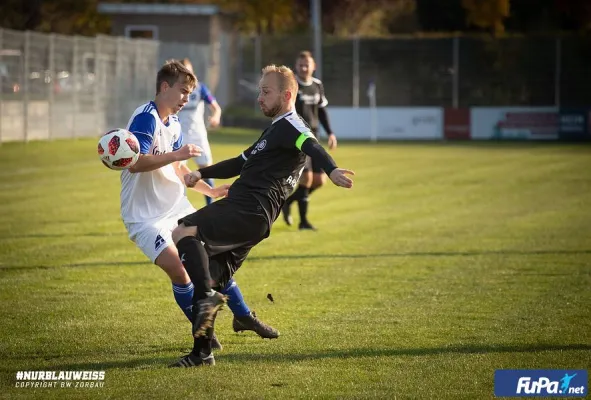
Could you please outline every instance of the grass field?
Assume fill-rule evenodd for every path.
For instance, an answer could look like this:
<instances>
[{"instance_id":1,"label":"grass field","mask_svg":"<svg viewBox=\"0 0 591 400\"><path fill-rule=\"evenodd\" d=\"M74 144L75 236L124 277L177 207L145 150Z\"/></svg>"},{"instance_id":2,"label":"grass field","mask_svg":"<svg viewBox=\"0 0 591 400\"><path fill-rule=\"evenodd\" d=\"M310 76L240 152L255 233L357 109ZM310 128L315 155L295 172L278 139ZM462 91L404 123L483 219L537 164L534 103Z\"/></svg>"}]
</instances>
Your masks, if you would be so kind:
<instances>
[{"instance_id":1,"label":"grass field","mask_svg":"<svg viewBox=\"0 0 591 400\"><path fill-rule=\"evenodd\" d=\"M302 233L277 221L270 238L256 247L236 277L251 308L283 333L277 341L262 340L250 333L234 334L229 310L218 316L217 331L225 350L216 353L216 367L180 371L166 366L190 349L189 326L175 303L168 278L129 241L119 217L119 175L103 167L96 156L96 138L86 140L3 144L0 154L0 398L74 398L383 398L470 399L493 398L493 371L504 368L590 368L591 353L591 146L523 143L343 143L333 154L341 166L356 170L354 190L348 191L330 185L312 195L310 217L320 231ZM18 370L105 370L106 374L103 388L15 388ZM236 155L255 138L256 132L228 130L211 134L217 160ZM200 207L203 197L191 192L191 199ZM265 298L271 292L274 304Z\"/></svg>"}]
</instances>

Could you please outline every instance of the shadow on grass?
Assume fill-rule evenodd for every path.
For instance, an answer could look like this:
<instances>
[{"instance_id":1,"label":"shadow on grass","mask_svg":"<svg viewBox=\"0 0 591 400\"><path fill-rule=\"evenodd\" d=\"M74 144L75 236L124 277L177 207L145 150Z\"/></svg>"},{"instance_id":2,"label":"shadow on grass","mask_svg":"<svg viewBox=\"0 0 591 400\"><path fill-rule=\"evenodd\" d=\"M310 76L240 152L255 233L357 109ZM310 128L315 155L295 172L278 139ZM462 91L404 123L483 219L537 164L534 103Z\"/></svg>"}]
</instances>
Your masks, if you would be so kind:
<instances>
[{"instance_id":1,"label":"shadow on grass","mask_svg":"<svg viewBox=\"0 0 591 400\"><path fill-rule=\"evenodd\" d=\"M465 257L495 255L496 256L514 256L549 255L576 255L591 254L591 250L560 250L508 250L449 252L411 252L389 253L361 254L306 254L259 256L254 256L247 259L247 261L254 262L262 261L283 260L322 259L359 259L382 258L411 257ZM89 267L112 266L128 266L150 264L148 261L98 261L96 262L89 262L65 264L52 266L48 265L0 265L0 271L5 270L10 270L47 269Z\"/></svg>"},{"instance_id":2,"label":"shadow on grass","mask_svg":"<svg viewBox=\"0 0 591 400\"><path fill-rule=\"evenodd\" d=\"M0 242L3 241L17 239L24 239L47 238L64 238L71 237L69 238L88 237L107 237L124 236L128 236L126 232L115 233L111 233L107 234L103 232L89 232L85 233L66 233L44 234L35 234L17 235L2 237L0 237Z\"/></svg>"},{"instance_id":3,"label":"shadow on grass","mask_svg":"<svg viewBox=\"0 0 591 400\"><path fill-rule=\"evenodd\" d=\"M569 344L565 345L553 344L526 344L522 345L469 345L465 346L453 345L445 347L408 349L375 349L367 348L344 350L336 350L310 353L270 354L227 354L221 353L215 356L219 362L234 362L238 363L251 362L279 362L312 361L326 359L344 359L368 357L416 357L446 354L483 354L506 353L532 353L552 351L591 351L591 345L581 344ZM77 363L55 364L51 368L58 370L100 370L121 368L134 369L142 369L154 367L165 367L177 359L173 357L155 357L121 361L111 361L92 363Z\"/></svg>"},{"instance_id":4,"label":"shadow on grass","mask_svg":"<svg viewBox=\"0 0 591 400\"><path fill-rule=\"evenodd\" d=\"M153 265L147 260L143 261L130 261L108 262L98 261L100 262L94 262L78 263L55 265L54 266L48 265L24 265L26 266L18 265L0 265L0 271L12 271L33 270L38 269L45 270L49 270L63 268L79 268L90 267L113 266L124 266L147 265Z\"/></svg>"},{"instance_id":5,"label":"shadow on grass","mask_svg":"<svg viewBox=\"0 0 591 400\"><path fill-rule=\"evenodd\" d=\"M364 254L307 254L282 255L264 256L252 256L246 260L253 261L280 260L317 259L330 259L334 258L351 259L375 258L390 257L467 257L476 256L497 255L501 256L512 255L522 255L526 256L533 255L549 255L553 254L560 255L572 255L591 254L591 250L498 250L490 250L492 251L482 250L484 251L440 252L411 252Z\"/></svg>"}]
</instances>

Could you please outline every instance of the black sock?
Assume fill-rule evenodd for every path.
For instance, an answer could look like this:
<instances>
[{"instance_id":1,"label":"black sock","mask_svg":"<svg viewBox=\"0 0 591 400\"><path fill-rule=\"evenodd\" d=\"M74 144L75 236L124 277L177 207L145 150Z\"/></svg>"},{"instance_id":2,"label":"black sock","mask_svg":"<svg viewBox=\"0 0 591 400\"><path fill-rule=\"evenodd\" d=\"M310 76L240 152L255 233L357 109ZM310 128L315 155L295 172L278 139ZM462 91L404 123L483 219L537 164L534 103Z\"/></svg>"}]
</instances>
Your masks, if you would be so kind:
<instances>
[{"instance_id":1,"label":"black sock","mask_svg":"<svg viewBox=\"0 0 591 400\"><path fill-rule=\"evenodd\" d=\"M192 352L193 354L198 355L202 352L204 355L208 355L212 353L211 345L211 341L209 337L205 336L201 336L198 338L194 338L194 344Z\"/></svg>"},{"instance_id":2,"label":"black sock","mask_svg":"<svg viewBox=\"0 0 591 400\"><path fill-rule=\"evenodd\" d=\"M307 194L311 195L318 187L312 187L309 189L309 193Z\"/></svg>"},{"instance_id":3,"label":"black sock","mask_svg":"<svg viewBox=\"0 0 591 400\"><path fill-rule=\"evenodd\" d=\"M298 199L299 212L300 216L300 223L307 223L308 199L309 189L301 186L299 187L302 188L302 195L300 199Z\"/></svg>"},{"instance_id":4,"label":"black sock","mask_svg":"<svg viewBox=\"0 0 591 400\"><path fill-rule=\"evenodd\" d=\"M188 236L181 239L177 244L177 248L182 262L190 278L194 285L194 289L193 304L196 305L196 301L207 297L207 293L211 292L211 278L209 270L209 257L202 243L194 236Z\"/></svg>"},{"instance_id":5,"label":"black sock","mask_svg":"<svg viewBox=\"0 0 591 400\"><path fill-rule=\"evenodd\" d=\"M303 186L299 185L295 191L286 199L286 205L288 205L288 206L295 201L299 201L303 195L303 192L305 188Z\"/></svg>"}]
</instances>

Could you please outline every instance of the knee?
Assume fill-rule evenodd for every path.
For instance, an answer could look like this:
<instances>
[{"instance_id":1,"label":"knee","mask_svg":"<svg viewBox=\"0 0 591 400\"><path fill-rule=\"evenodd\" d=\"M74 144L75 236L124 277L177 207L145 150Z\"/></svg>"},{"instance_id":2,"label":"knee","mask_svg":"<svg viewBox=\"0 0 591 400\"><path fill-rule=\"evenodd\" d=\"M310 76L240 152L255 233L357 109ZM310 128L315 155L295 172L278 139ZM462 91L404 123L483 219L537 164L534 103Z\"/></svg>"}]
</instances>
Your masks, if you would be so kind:
<instances>
[{"instance_id":1,"label":"knee","mask_svg":"<svg viewBox=\"0 0 591 400\"><path fill-rule=\"evenodd\" d=\"M323 173L314 173L313 175L311 188L318 188L322 186L326 181L326 175Z\"/></svg>"},{"instance_id":2,"label":"knee","mask_svg":"<svg viewBox=\"0 0 591 400\"><path fill-rule=\"evenodd\" d=\"M312 174L310 171L306 170L304 170L300 178L299 183L304 186L308 188L312 180Z\"/></svg>"},{"instance_id":3,"label":"knee","mask_svg":"<svg viewBox=\"0 0 591 400\"><path fill-rule=\"evenodd\" d=\"M181 222L172 232L172 240L174 241L175 245L177 245L179 241L185 237L190 236L196 236L197 232L197 227L195 226L186 226L182 223Z\"/></svg>"}]
</instances>

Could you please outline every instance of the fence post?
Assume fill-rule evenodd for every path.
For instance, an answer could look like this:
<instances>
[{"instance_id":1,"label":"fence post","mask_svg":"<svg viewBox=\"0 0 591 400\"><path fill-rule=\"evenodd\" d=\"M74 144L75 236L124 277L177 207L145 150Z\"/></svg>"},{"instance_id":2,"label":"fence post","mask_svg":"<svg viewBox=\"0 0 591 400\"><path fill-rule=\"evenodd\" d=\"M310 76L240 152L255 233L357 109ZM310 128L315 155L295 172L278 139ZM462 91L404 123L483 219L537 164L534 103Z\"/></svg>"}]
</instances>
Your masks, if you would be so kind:
<instances>
[{"instance_id":1,"label":"fence post","mask_svg":"<svg viewBox=\"0 0 591 400\"><path fill-rule=\"evenodd\" d=\"M460 74L459 65L460 41L460 37L456 35L453 39L453 46L452 50L453 54L453 69L452 84L452 102L453 108L459 108L459 72Z\"/></svg>"},{"instance_id":2,"label":"fence post","mask_svg":"<svg viewBox=\"0 0 591 400\"><path fill-rule=\"evenodd\" d=\"M104 131L103 125L104 121L104 110L101 110L100 103L100 95L102 79L101 62L101 50L100 43L101 39L100 35L97 35L94 40L95 40L94 73L94 109L96 128L99 135Z\"/></svg>"},{"instance_id":3,"label":"fence post","mask_svg":"<svg viewBox=\"0 0 591 400\"><path fill-rule=\"evenodd\" d=\"M313 46L314 56L316 67L315 75L318 79L322 80L322 74L323 66L322 55L323 51L322 46L322 37L321 0L310 0L310 11L313 35Z\"/></svg>"},{"instance_id":4,"label":"fence post","mask_svg":"<svg viewBox=\"0 0 591 400\"><path fill-rule=\"evenodd\" d=\"M0 146L2 143L2 130L3 110L3 89L2 74L0 74ZM4 29L0 28L0 50L4 49L3 48L3 30ZM0 61L2 57L0 51Z\"/></svg>"},{"instance_id":5,"label":"fence post","mask_svg":"<svg viewBox=\"0 0 591 400\"><path fill-rule=\"evenodd\" d=\"M257 82L257 78L259 75L262 68L262 40L261 35L256 35L254 38L254 48L255 52L254 63L254 75L255 83ZM254 106L254 110L255 114L258 113L259 109L257 100L255 97Z\"/></svg>"},{"instance_id":6,"label":"fence post","mask_svg":"<svg viewBox=\"0 0 591 400\"><path fill-rule=\"evenodd\" d=\"M25 31L24 56L24 70L23 93L23 97L24 101L23 106L23 116L24 138L27 143L29 139L28 125L29 103L29 81L30 67L29 63L30 43L30 31Z\"/></svg>"},{"instance_id":7,"label":"fence post","mask_svg":"<svg viewBox=\"0 0 591 400\"><path fill-rule=\"evenodd\" d=\"M234 92L236 96L241 92L240 83L242 78L243 62L243 53L244 49L243 40L243 36L239 34L237 40L237 47L236 52L237 56L235 65L234 88Z\"/></svg>"},{"instance_id":8,"label":"fence post","mask_svg":"<svg viewBox=\"0 0 591 400\"><path fill-rule=\"evenodd\" d=\"M75 138L76 136L76 118L78 110L78 54L78 37L74 35L73 41L72 64L73 92L72 90L72 137Z\"/></svg>"},{"instance_id":9,"label":"fence post","mask_svg":"<svg viewBox=\"0 0 591 400\"><path fill-rule=\"evenodd\" d=\"M55 34L51 33L49 36L49 46L48 67L50 79L50 83L48 86L48 138L51 140L53 137L53 126L54 92L55 87L57 78L55 71L55 67L54 63L55 59Z\"/></svg>"},{"instance_id":10,"label":"fence post","mask_svg":"<svg viewBox=\"0 0 591 400\"><path fill-rule=\"evenodd\" d=\"M133 60L134 66L134 80L133 78L134 88L133 90L134 94L134 103L137 98L139 103L144 100L141 92L140 94L141 86L139 82L140 76L140 72L139 68L141 61L141 45L143 45L144 40L137 40L134 42L135 52L135 59Z\"/></svg>"},{"instance_id":11,"label":"fence post","mask_svg":"<svg viewBox=\"0 0 591 400\"><path fill-rule=\"evenodd\" d=\"M122 82L122 75L121 71L122 63L122 42L123 38L119 37L118 36L116 44L116 63L115 70L116 68L115 77L115 82ZM115 113L115 126L120 127L121 111L120 86L122 85L117 84L115 90L115 107L114 111Z\"/></svg>"},{"instance_id":12,"label":"fence post","mask_svg":"<svg viewBox=\"0 0 591 400\"><path fill-rule=\"evenodd\" d=\"M354 109L359 107L359 94L360 70L359 49L360 45L359 36L355 35L352 42L353 52L353 80L352 85L353 83L352 91L353 105Z\"/></svg>"},{"instance_id":13,"label":"fence post","mask_svg":"<svg viewBox=\"0 0 591 400\"><path fill-rule=\"evenodd\" d=\"M555 58L556 56L555 63L555 106L560 108L561 102L561 77L562 61L561 63L562 57L562 42L560 37L557 37L555 44Z\"/></svg>"}]
</instances>

